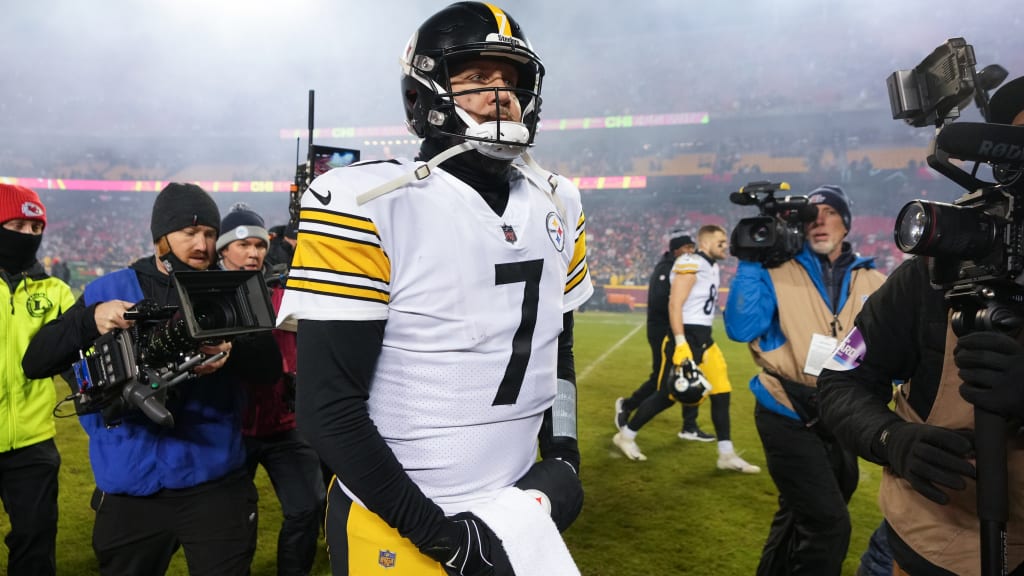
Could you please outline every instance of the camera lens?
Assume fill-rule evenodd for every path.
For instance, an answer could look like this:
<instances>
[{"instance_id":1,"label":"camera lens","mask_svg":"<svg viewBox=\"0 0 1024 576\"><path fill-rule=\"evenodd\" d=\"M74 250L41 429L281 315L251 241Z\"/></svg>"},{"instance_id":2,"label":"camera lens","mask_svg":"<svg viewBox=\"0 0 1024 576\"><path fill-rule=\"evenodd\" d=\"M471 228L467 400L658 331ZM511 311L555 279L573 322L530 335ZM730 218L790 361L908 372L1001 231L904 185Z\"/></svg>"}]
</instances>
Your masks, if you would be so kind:
<instances>
[{"instance_id":1,"label":"camera lens","mask_svg":"<svg viewBox=\"0 0 1024 576\"><path fill-rule=\"evenodd\" d=\"M198 301L193 304L194 308L194 314L197 324L204 330L216 330L228 328L234 328L238 322L235 311L229 302L225 302L211 299L207 300Z\"/></svg>"},{"instance_id":2,"label":"camera lens","mask_svg":"<svg viewBox=\"0 0 1024 576\"><path fill-rule=\"evenodd\" d=\"M897 217L894 230L894 238L898 247L906 253L933 256L950 256L960 258L978 258L987 255L995 248L1000 224L996 217L983 211L982 207L969 207L917 200L906 204Z\"/></svg>"},{"instance_id":3,"label":"camera lens","mask_svg":"<svg viewBox=\"0 0 1024 576\"><path fill-rule=\"evenodd\" d=\"M771 236L771 230L767 224L761 224L751 228L750 236L753 241L758 244L762 244L769 240Z\"/></svg>"},{"instance_id":4,"label":"camera lens","mask_svg":"<svg viewBox=\"0 0 1024 576\"><path fill-rule=\"evenodd\" d=\"M931 225L932 221L922 204L916 201L906 204L897 217L895 231L895 241L901 250L908 253L916 253L915 251L921 244L921 239L932 234Z\"/></svg>"}]
</instances>

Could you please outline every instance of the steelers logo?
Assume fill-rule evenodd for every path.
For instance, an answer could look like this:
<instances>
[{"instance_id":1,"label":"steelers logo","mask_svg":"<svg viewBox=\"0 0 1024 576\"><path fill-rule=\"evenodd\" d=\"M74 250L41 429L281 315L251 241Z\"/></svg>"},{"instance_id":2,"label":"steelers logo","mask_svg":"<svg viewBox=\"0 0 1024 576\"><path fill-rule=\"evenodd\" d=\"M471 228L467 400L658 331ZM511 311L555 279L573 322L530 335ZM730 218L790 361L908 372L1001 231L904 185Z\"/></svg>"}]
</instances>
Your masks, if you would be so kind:
<instances>
[{"instance_id":1,"label":"steelers logo","mask_svg":"<svg viewBox=\"0 0 1024 576\"><path fill-rule=\"evenodd\" d=\"M564 248L565 232L563 224L558 214L554 212L550 212L546 218L546 229L550 239L555 248L558 252L562 252Z\"/></svg>"}]
</instances>

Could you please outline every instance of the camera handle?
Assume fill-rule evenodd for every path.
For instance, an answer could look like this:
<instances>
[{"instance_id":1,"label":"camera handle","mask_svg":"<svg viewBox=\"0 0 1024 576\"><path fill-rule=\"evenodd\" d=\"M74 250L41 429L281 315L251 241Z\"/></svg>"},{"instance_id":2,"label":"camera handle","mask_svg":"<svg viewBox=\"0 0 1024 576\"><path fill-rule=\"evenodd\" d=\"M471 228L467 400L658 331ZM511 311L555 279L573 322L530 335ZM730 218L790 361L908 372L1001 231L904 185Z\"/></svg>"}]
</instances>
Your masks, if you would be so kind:
<instances>
[{"instance_id":1,"label":"camera handle","mask_svg":"<svg viewBox=\"0 0 1024 576\"><path fill-rule=\"evenodd\" d=\"M980 555L982 576L1007 576L1006 538L1006 526L1008 519L1008 474L1007 443L1008 419L975 406L975 436L977 511L980 524ZM953 287L945 296L953 311L951 326L958 337L977 331L993 331L1010 332L1024 324L1024 319L1018 299L1011 298L1013 292L1020 292L1018 286L970 285Z\"/></svg>"}]
</instances>

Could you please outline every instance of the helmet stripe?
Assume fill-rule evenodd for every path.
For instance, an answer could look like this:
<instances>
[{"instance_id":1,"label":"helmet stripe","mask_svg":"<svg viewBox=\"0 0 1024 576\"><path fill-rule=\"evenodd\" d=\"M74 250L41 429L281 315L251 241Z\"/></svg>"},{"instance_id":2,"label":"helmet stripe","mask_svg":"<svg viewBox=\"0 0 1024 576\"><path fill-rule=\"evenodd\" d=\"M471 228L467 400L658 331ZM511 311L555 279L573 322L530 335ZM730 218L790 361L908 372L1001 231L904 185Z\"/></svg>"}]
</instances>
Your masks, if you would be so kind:
<instances>
[{"instance_id":1,"label":"helmet stripe","mask_svg":"<svg viewBox=\"0 0 1024 576\"><path fill-rule=\"evenodd\" d=\"M498 26L497 33L503 36L511 37L512 33L508 18L504 12L501 9L494 5L489 3L483 3L492 11Z\"/></svg>"}]
</instances>

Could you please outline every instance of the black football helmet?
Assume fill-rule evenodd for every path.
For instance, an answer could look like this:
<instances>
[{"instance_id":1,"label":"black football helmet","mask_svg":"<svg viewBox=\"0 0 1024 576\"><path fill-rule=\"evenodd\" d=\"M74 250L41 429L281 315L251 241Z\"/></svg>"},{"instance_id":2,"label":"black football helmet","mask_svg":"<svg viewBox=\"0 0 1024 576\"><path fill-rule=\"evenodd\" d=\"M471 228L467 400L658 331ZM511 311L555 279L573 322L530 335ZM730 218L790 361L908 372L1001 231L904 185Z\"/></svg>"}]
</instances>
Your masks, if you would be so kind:
<instances>
[{"instance_id":1,"label":"black football helmet","mask_svg":"<svg viewBox=\"0 0 1024 576\"><path fill-rule=\"evenodd\" d=\"M544 67L517 22L509 15L493 5L479 2L458 2L447 7L427 19L411 37L401 58L403 99L409 130L421 138L444 138L470 142L477 151L488 157L500 160L511 160L521 155L533 142L538 125L541 100L540 96ZM518 80L514 88L483 88L452 93L449 71L461 62L479 58L504 60L514 65L518 72ZM520 101L523 119L519 122L497 120L478 124L467 112L455 105L454 96L490 90L509 90Z\"/></svg>"},{"instance_id":2,"label":"black football helmet","mask_svg":"<svg viewBox=\"0 0 1024 576\"><path fill-rule=\"evenodd\" d=\"M682 404L691 406L700 405L711 391L712 386L703 373L691 359L687 359L681 366L676 367L672 379L670 391L673 397Z\"/></svg>"}]
</instances>

